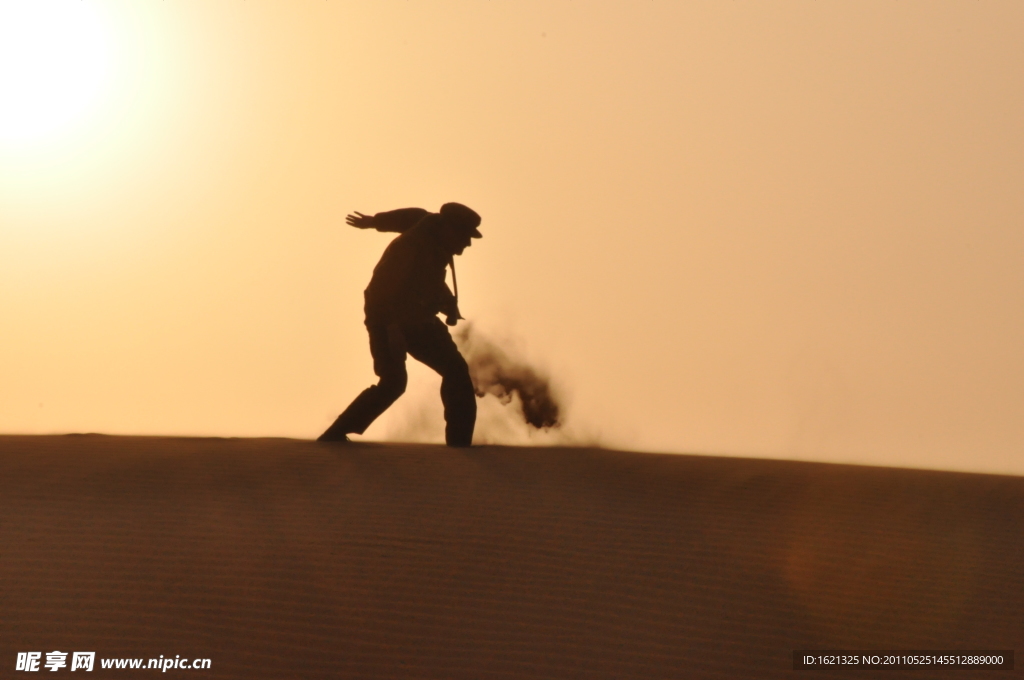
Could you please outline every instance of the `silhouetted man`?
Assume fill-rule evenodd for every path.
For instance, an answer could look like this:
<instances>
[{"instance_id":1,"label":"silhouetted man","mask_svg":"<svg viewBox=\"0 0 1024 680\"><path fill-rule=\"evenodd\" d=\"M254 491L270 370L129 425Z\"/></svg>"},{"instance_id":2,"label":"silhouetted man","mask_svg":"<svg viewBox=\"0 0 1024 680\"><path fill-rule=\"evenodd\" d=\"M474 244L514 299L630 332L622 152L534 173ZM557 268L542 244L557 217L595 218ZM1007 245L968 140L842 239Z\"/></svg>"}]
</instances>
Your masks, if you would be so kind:
<instances>
[{"instance_id":1,"label":"silhouetted man","mask_svg":"<svg viewBox=\"0 0 1024 680\"><path fill-rule=\"evenodd\" d=\"M347 441L347 434L360 434L405 391L407 383L406 354L410 354L442 376L441 394L446 424L446 443L451 446L470 446L476 418L475 393L466 363L437 313L445 313L448 325L454 326L461 317L455 296L445 283L446 267L451 264L454 276L453 256L462 254L473 238L482 238L479 230L480 216L468 207L457 203L445 203L437 214L418 208L406 208L367 216L358 212L347 216L347 223L357 228L400 233L386 249L375 269L365 293L365 319L374 366L379 382L363 391L320 437L318 441Z\"/></svg>"}]
</instances>

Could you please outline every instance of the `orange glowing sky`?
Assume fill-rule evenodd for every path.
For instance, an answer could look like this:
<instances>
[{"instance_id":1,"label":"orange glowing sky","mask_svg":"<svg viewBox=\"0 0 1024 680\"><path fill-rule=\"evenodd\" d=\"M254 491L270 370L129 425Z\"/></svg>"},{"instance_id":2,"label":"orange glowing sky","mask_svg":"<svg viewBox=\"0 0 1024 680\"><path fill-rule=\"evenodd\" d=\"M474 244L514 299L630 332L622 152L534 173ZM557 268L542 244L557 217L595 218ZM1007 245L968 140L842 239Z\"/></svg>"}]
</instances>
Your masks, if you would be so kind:
<instances>
[{"instance_id":1,"label":"orange glowing sky","mask_svg":"<svg viewBox=\"0 0 1024 680\"><path fill-rule=\"evenodd\" d=\"M0 241L0 433L70 432L315 437L373 376L362 320L361 293L389 236L347 228L344 214L461 201L482 213L484 237L458 261L463 313L491 335L512 338L565 389L574 426L616 447L1024 474L1024 9L1019 2L486 2L50 1L47 13L24 24L40 38L0 52ZM382 439L435 388L426 369L413 372L410 393L367 436ZM9 27L24 1L0 0ZM47 52L30 47L46 40L71 48Z\"/></svg>"}]
</instances>

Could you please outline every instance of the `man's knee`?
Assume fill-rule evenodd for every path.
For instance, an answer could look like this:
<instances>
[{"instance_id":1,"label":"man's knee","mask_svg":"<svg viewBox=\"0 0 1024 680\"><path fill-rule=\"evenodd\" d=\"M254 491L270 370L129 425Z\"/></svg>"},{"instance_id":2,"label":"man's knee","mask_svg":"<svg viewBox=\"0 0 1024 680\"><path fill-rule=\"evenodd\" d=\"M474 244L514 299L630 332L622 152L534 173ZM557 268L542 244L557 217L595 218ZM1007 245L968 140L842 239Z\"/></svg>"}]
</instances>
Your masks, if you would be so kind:
<instances>
[{"instance_id":1,"label":"man's knee","mask_svg":"<svg viewBox=\"0 0 1024 680\"><path fill-rule=\"evenodd\" d=\"M445 405L446 419L464 419L475 420L476 410L476 392L468 371L454 371L445 375L442 381L441 392L442 400Z\"/></svg>"},{"instance_id":2,"label":"man's knee","mask_svg":"<svg viewBox=\"0 0 1024 680\"><path fill-rule=\"evenodd\" d=\"M405 371L399 372L390 372L380 377L377 387L382 397L385 397L392 401L396 400L406 391L408 379Z\"/></svg>"}]
</instances>

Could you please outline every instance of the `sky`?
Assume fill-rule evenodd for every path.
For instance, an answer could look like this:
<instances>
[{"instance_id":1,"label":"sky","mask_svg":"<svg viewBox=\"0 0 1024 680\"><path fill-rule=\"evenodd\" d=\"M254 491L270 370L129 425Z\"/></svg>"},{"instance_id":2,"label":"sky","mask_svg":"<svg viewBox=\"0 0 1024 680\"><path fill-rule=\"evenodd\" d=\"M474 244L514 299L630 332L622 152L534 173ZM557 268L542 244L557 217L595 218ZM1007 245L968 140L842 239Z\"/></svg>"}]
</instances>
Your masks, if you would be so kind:
<instances>
[{"instance_id":1,"label":"sky","mask_svg":"<svg viewBox=\"0 0 1024 680\"><path fill-rule=\"evenodd\" d=\"M624 2L206 1L0 0L0 432L315 438L361 389L375 381L362 319L362 292L390 235L347 228L345 214L462 201L483 215L482 238L457 259L461 311L477 329L549 374L565 403L567 440L625 449L1024 474L1024 5L1017 2ZM412 366L410 390L365 436L392 440L422 413L439 414L436 375Z\"/></svg>"}]
</instances>

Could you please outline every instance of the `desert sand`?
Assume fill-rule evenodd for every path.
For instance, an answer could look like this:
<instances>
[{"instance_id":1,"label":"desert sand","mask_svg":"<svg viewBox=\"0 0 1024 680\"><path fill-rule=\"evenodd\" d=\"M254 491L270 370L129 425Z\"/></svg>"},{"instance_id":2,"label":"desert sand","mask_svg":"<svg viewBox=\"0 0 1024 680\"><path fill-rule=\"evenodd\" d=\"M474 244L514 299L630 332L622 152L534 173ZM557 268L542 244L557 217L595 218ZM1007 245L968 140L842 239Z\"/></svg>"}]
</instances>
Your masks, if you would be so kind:
<instances>
[{"instance_id":1,"label":"desert sand","mask_svg":"<svg viewBox=\"0 0 1024 680\"><path fill-rule=\"evenodd\" d=\"M426 445L370 444L331 445L288 439L197 439L73 435L0 437L0 662L13 676L17 652L96 651L96 676L152 677L155 671L103 670L102 658L210 658L210 670L168 670L170 675L215 678L544 678L1010 677L1006 671L793 671L794 649L1024 649L1024 478L823 464L566 448L475 447L464 451Z\"/></svg>"}]
</instances>

